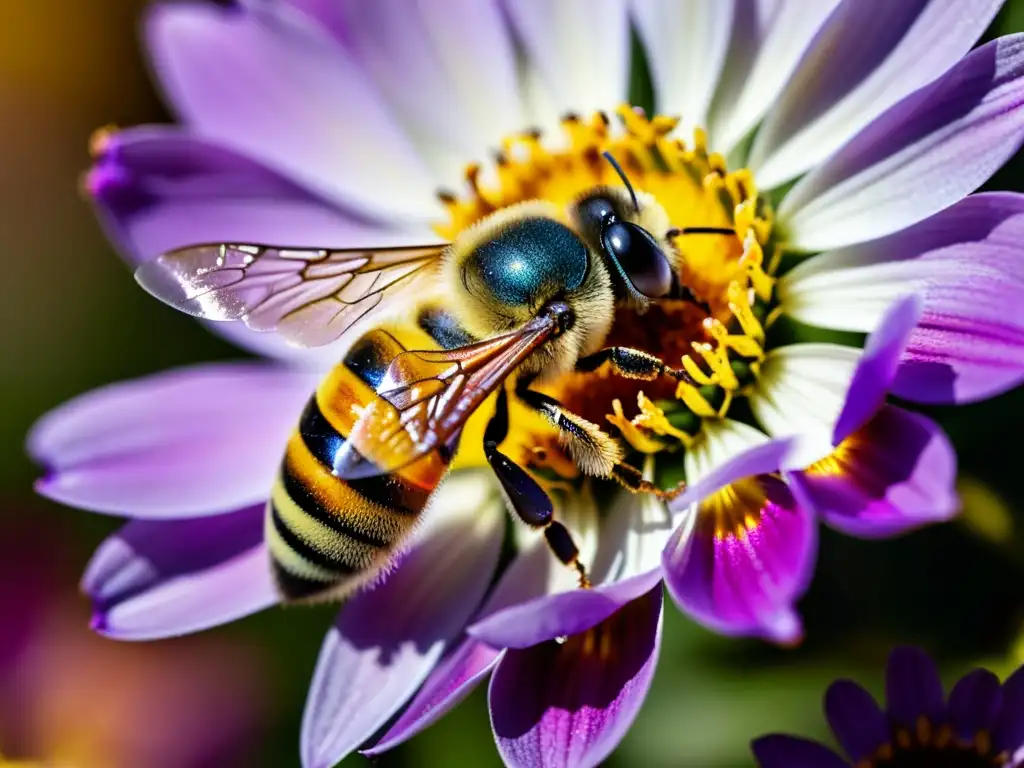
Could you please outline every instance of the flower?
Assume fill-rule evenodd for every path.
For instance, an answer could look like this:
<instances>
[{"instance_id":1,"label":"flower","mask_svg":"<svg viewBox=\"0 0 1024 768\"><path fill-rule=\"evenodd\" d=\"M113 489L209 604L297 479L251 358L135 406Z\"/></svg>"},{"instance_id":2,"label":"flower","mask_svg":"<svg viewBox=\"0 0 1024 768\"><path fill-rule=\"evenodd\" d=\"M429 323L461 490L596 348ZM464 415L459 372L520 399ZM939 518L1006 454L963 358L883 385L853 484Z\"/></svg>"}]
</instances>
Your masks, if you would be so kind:
<instances>
[{"instance_id":1,"label":"flower","mask_svg":"<svg viewBox=\"0 0 1024 768\"><path fill-rule=\"evenodd\" d=\"M823 702L830 728L850 761L816 742L778 733L754 740L752 747L760 768L839 768L854 765L860 768L908 768L912 766L947 766L951 768L983 768L987 766L1017 766L1024 757L1024 667L1020 668L1001 684L999 678L987 669L976 669L963 676L952 689L947 703L935 664L923 650L911 647L894 648L889 659L886 677L886 708L884 712L866 690L852 680L838 680L829 687Z\"/></svg>"},{"instance_id":2,"label":"flower","mask_svg":"<svg viewBox=\"0 0 1024 768\"><path fill-rule=\"evenodd\" d=\"M65 555L33 509L23 509L0 525L0 608L8 618L0 644L0 766L64 765L76 768L173 768L246 762L253 739L266 716L269 691L257 673L263 661L259 654L215 637L192 638L183 643L143 649L114 646L86 630L82 608L66 580Z\"/></svg>"},{"instance_id":3,"label":"flower","mask_svg":"<svg viewBox=\"0 0 1024 768\"><path fill-rule=\"evenodd\" d=\"M802 633L794 607L812 574L818 516L855 535L889 535L952 515L953 454L940 429L925 417L884 403L888 390L910 402L964 402L1010 389L1022 379L1019 248L1024 196L972 194L1024 141L1024 36L1007 36L970 50L1000 7L998 0L934 0L878 6L853 0L766 3L609 0L600 12L573 0L373 2L278 0L262 3L156 5L145 28L155 73L182 125L100 132L85 185L110 233L134 265L199 241L356 248L448 242L488 213L535 196L563 205L594 184L621 184L602 151L617 157L634 185L664 205L684 261L681 277L701 303L665 302L645 314L619 309L607 343L634 345L682 366L697 384L620 379L604 371L563 376L545 391L585 419L615 428L649 483L685 476L692 488L673 507L585 482L547 424L518 411L503 451L545 474L595 587L584 591L529 534L489 595L503 532L500 496L468 455L442 488L417 542L388 578L349 601L325 642L307 706L301 746L306 766L328 765L359 746L420 691L383 743L394 743L429 722L490 671L492 721L506 762L592 765L608 754L638 712L657 658L663 574L674 599L696 619L720 631L794 642ZM85 578L98 630L121 638L147 638L194 631L262 609L278 601L266 567L260 512L290 429L318 376L352 339L305 352L234 322L212 328L276 362L194 367L106 388L56 409L33 429L29 451L49 469L39 492L63 503L134 519L96 554ZM650 115L627 104L631 19L645 46L659 108ZM872 334L866 346L779 342L788 321ZM596 678L595 708L564 698L583 675ZM704 226L732 234L684 232Z\"/></svg>"}]
</instances>

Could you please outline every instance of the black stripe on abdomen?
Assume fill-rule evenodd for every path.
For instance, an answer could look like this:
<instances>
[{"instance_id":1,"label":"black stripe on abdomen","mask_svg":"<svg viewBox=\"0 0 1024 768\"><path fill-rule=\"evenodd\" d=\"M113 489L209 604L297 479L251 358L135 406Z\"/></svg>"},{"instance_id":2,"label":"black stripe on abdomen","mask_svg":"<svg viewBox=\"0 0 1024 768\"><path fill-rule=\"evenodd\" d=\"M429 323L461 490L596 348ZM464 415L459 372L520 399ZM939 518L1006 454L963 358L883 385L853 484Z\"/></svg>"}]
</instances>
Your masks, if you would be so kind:
<instances>
[{"instance_id":1,"label":"black stripe on abdomen","mask_svg":"<svg viewBox=\"0 0 1024 768\"><path fill-rule=\"evenodd\" d=\"M291 572L276 560L272 558L271 563L272 573L276 584L287 600L298 601L321 596L333 587L334 583L310 579Z\"/></svg>"},{"instance_id":2,"label":"black stripe on abdomen","mask_svg":"<svg viewBox=\"0 0 1024 768\"><path fill-rule=\"evenodd\" d=\"M385 474L344 481L351 489L362 497L402 515L417 515L425 508L430 493L405 481L396 474ZM327 420L314 396L308 402L300 420L299 432L306 446L315 459L329 472L333 472L336 457L345 445L345 437Z\"/></svg>"},{"instance_id":3,"label":"black stripe on abdomen","mask_svg":"<svg viewBox=\"0 0 1024 768\"><path fill-rule=\"evenodd\" d=\"M283 519L276 505L271 500L270 507L271 520L275 530L287 546L306 561L311 564L335 574L340 577L356 573L357 569L348 563L320 550L294 532Z\"/></svg>"}]
</instances>

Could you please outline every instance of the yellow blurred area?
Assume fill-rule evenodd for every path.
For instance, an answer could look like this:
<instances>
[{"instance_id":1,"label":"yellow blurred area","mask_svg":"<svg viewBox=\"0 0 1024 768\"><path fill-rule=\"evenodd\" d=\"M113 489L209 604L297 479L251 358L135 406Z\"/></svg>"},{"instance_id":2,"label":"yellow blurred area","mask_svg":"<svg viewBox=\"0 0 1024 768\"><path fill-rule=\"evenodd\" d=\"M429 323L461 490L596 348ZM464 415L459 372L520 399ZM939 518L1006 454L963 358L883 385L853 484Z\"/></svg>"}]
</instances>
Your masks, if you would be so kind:
<instances>
[{"instance_id":1,"label":"yellow blurred area","mask_svg":"<svg viewBox=\"0 0 1024 768\"><path fill-rule=\"evenodd\" d=\"M997 545L1005 545L1014 538L1014 522L1010 507L1005 499L989 485L972 476L961 476L956 487L961 499L961 519L964 525L977 535Z\"/></svg>"}]
</instances>

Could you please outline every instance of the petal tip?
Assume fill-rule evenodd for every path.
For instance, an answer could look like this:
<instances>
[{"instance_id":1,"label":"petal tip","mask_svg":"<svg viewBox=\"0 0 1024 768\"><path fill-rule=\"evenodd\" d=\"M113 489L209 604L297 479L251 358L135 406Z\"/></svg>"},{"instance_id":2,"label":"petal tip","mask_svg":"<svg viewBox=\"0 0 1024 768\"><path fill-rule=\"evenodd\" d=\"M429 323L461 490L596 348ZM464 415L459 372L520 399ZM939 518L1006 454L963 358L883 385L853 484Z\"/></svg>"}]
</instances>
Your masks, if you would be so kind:
<instances>
[{"instance_id":1,"label":"petal tip","mask_svg":"<svg viewBox=\"0 0 1024 768\"><path fill-rule=\"evenodd\" d=\"M769 623L763 629L765 638L778 647L789 650L797 648L804 642L805 632L800 616L794 610L784 610Z\"/></svg>"},{"instance_id":2,"label":"petal tip","mask_svg":"<svg viewBox=\"0 0 1024 768\"><path fill-rule=\"evenodd\" d=\"M107 612L95 606L89 621L89 629L102 636L110 638L114 638L114 633L112 633Z\"/></svg>"}]
</instances>

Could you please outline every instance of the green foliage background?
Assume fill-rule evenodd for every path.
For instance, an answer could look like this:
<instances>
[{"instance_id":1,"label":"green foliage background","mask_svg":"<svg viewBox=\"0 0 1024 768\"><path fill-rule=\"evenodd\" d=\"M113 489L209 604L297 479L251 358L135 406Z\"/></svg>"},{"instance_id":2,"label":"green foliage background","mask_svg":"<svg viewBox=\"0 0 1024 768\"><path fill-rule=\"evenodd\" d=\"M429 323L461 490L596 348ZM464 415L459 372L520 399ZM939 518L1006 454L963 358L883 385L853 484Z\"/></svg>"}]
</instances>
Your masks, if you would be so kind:
<instances>
[{"instance_id":1,"label":"green foliage background","mask_svg":"<svg viewBox=\"0 0 1024 768\"><path fill-rule=\"evenodd\" d=\"M5 292L0 304L0 516L34 516L73 555L67 563L68 591L95 546L119 524L113 519L64 509L35 499L30 486L38 471L24 457L23 436L36 417L69 397L105 383L199 361L238 357L238 352L188 319L144 296L104 238L75 182L88 163L86 141L98 125L163 122L168 119L148 80L135 29L143 0L2 0L0 7L0 224ZM958 448L963 475L971 477L963 521L891 541L866 543L823 531L817 578L802 605L808 638L798 649L781 650L753 641L724 640L698 627L669 605L658 677L636 724L608 766L751 766L747 742L756 735L777 729L827 737L819 702L829 680L851 675L879 691L883 661L893 643L918 642L937 654L951 679L976 662L1008 665L1024 620L1024 555L1020 435L1024 428L1024 390L979 405L931 411L948 429ZM234 642L265 649L267 666L252 672L268 677L270 717L260 741L241 765L276 767L297 765L297 742L304 695L322 635L332 620L332 609L272 611L215 631ZM382 766L499 766L490 734L482 688L436 727L379 760ZM1011 0L987 36L1024 29L1024 0ZM1018 156L988 184L989 188L1024 190L1024 157ZM356 756L345 765L366 763Z\"/></svg>"}]
</instances>

